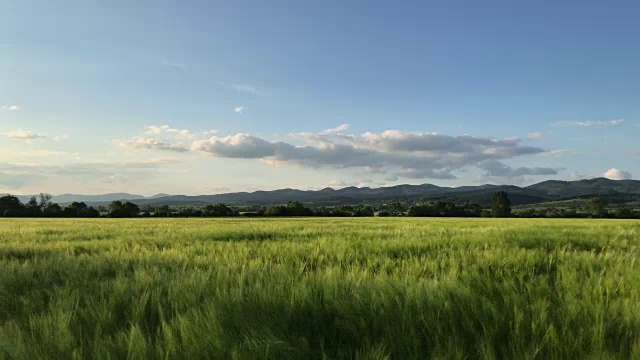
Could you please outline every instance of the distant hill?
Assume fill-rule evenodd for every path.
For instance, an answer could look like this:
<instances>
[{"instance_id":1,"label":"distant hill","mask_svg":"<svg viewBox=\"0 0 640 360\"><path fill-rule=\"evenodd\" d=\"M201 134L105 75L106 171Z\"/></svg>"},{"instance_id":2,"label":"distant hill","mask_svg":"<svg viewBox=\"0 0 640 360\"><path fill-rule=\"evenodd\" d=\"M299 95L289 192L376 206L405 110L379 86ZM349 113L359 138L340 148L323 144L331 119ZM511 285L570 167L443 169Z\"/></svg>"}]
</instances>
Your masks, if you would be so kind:
<instances>
[{"instance_id":1,"label":"distant hill","mask_svg":"<svg viewBox=\"0 0 640 360\"><path fill-rule=\"evenodd\" d=\"M487 206L491 204L491 199L494 192L503 190L508 193L514 205L522 205L581 198L601 197L612 203L640 202L640 181L630 180L616 181L602 178L573 181L547 181L525 187L509 185L489 185L453 187L441 187L430 184L414 185L401 185L377 188L361 187L348 187L340 189L325 188L317 191L309 191L290 189L284 189L269 191L243 192L212 195L191 196L179 195L133 201L140 205L193 205L219 202L238 206L257 205L264 206L285 203L289 201L299 201L319 206L328 206L402 200L417 200L427 198L435 200L448 200L460 203L472 202Z\"/></svg>"},{"instance_id":2,"label":"distant hill","mask_svg":"<svg viewBox=\"0 0 640 360\"><path fill-rule=\"evenodd\" d=\"M493 193L500 190L506 191L514 205L526 205L596 197L600 197L613 204L636 203L640 202L640 180L623 180L617 181L601 178L588 180L572 181L563 181L551 180L524 187L509 185L493 185L487 184L478 186L442 187L430 184L414 185L401 185L377 188L361 187L348 187L340 189L325 188L317 191L310 191L291 189L282 189L270 191L241 192L224 194L191 196L159 194L149 197L124 193L97 195L77 195L67 194L53 197L53 201L63 204L75 201L83 201L92 205L106 205L113 200L127 200L137 204L154 206L163 205L179 206L184 205L199 205L211 203L222 203L238 206L266 206L285 203L289 201L298 201L317 206L330 206L402 200L415 200L428 199L453 201L457 203L471 202L486 206L490 205Z\"/></svg>"},{"instance_id":3,"label":"distant hill","mask_svg":"<svg viewBox=\"0 0 640 360\"><path fill-rule=\"evenodd\" d=\"M98 203L107 203L118 200L133 201L133 200L150 199L162 198L172 196L168 194L159 194L149 197L139 195L124 193L108 193L110 194L90 195L72 194L52 195L52 202L60 204L67 204L75 201L89 203L93 204ZM23 203L28 201L34 195L19 195L17 196ZM1 196L6 194L0 194Z\"/></svg>"},{"instance_id":4,"label":"distant hill","mask_svg":"<svg viewBox=\"0 0 640 360\"><path fill-rule=\"evenodd\" d=\"M583 196L589 197L619 194L640 194L640 181L634 180L611 180L604 178L597 178L593 179L576 181L562 181L552 180L546 181L526 187L526 189L537 191L545 193L549 196L565 198L571 198Z\"/></svg>"},{"instance_id":5,"label":"distant hill","mask_svg":"<svg viewBox=\"0 0 640 360\"><path fill-rule=\"evenodd\" d=\"M53 196L52 201L58 203L70 203L75 201L80 202L90 203L101 202L109 202L119 200L136 200L145 199L145 197L140 195L136 195L125 193L109 193L111 194L93 195L65 194L61 195Z\"/></svg>"}]
</instances>

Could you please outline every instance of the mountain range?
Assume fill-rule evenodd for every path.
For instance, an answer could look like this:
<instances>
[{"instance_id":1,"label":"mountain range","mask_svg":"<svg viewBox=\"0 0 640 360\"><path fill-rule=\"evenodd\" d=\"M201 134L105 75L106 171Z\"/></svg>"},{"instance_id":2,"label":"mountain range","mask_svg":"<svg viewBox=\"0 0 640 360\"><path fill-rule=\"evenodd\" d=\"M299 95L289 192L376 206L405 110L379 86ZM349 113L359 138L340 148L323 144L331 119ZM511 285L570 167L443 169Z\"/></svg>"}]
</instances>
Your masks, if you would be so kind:
<instances>
[{"instance_id":1,"label":"mountain range","mask_svg":"<svg viewBox=\"0 0 640 360\"><path fill-rule=\"evenodd\" d=\"M96 195L82 195L66 194L53 197L53 201L62 204L79 201L92 205L106 205L113 200L125 200L141 205L157 206L162 205L180 206L185 205L199 205L211 203L222 203L238 206L264 206L287 203L289 201L298 201L317 206L329 206L393 201L398 200L419 200L428 198L434 200L449 200L457 203L472 202L485 206L490 205L493 193L502 190L507 192L514 206L599 197L613 204L627 204L640 205L640 180L611 180L604 178L596 178L587 180L571 181L550 180L524 187L509 185L488 185L453 187L442 187L430 184L414 185L401 185L377 188L361 187L347 187L340 189L326 188L319 190L307 190L285 189L269 191L241 192L211 195L200 195L194 196L159 194L148 197L123 193ZM29 196L20 196L22 201L27 201Z\"/></svg>"}]
</instances>

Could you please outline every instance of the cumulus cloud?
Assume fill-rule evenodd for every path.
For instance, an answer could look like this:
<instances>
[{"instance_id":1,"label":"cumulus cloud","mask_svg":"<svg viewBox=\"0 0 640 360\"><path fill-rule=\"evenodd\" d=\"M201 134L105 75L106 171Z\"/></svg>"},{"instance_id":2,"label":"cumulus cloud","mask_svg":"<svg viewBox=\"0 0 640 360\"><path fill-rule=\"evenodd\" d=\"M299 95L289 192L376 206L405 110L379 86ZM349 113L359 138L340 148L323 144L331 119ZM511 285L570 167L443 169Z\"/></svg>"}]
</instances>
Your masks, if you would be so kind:
<instances>
[{"instance_id":1,"label":"cumulus cloud","mask_svg":"<svg viewBox=\"0 0 640 360\"><path fill-rule=\"evenodd\" d=\"M557 126L565 125L566 126L592 127L598 127L615 126L622 125L625 120L623 119L615 119L617 120L603 121L583 121L585 122L578 121L560 121L551 124Z\"/></svg>"},{"instance_id":2,"label":"cumulus cloud","mask_svg":"<svg viewBox=\"0 0 640 360\"><path fill-rule=\"evenodd\" d=\"M628 180L632 179L632 175L629 172L621 170L616 168L612 168L607 171L603 174L603 178L604 177L611 180Z\"/></svg>"},{"instance_id":3,"label":"cumulus cloud","mask_svg":"<svg viewBox=\"0 0 640 360\"><path fill-rule=\"evenodd\" d=\"M154 126L156 125L149 125L151 126L147 126L147 129L146 134L153 135L158 135L163 133L171 127L168 125Z\"/></svg>"},{"instance_id":4,"label":"cumulus cloud","mask_svg":"<svg viewBox=\"0 0 640 360\"><path fill-rule=\"evenodd\" d=\"M486 172L485 175L489 177L515 177L524 176L547 175L554 175L558 173L558 169L538 167L522 167L514 168L496 160L487 160L480 163L478 167Z\"/></svg>"},{"instance_id":5,"label":"cumulus cloud","mask_svg":"<svg viewBox=\"0 0 640 360\"><path fill-rule=\"evenodd\" d=\"M542 132L531 132L527 134L527 139L530 140L537 140L542 139L548 135L548 133Z\"/></svg>"},{"instance_id":6,"label":"cumulus cloud","mask_svg":"<svg viewBox=\"0 0 640 360\"><path fill-rule=\"evenodd\" d=\"M238 113L242 113L243 112L245 107L243 106L238 106L234 108L234 112Z\"/></svg>"},{"instance_id":7,"label":"cumulus cloud","mask_svg":"<svg viewBox=\"0 0 640 360\"><path fill-rule=\"evenodd\" d=\"M348 129L349 128L349 124L342 124L334 128L327 129L324 131L325 133L342 132Z\"/></svg>"},{"instance_id":8,"label":"cumulus cloud","mask_svg":"<svg viewBox=\"0 0 640 360\"><path fill-rule=\"evenodd\" d=\"M11 111L17 111L21 110L20 106L16 105L4 105L0 107L2 110Z\"/></svg>"},{"instance_id":9,"label":"cumulus cloud","mask_svg":"<svg viewBox=\"0 0 640 360\"><path fill-rule=\"evenodd\" d=\"M31 131L21 129L17 129L17 130L12 131L7 134L7 137L11 139L28 141L37 139L42 138L46 138L46 136L40 135Z\"/></svg>"},{"instance_id":10,"label":"cumulus cloud","mask_svg":"<svg viewBox=\"0 0 640 360\"><path fill-rule=\"evenodd\" d=\"M541 148L523 145L520 138L498 139L471 135L453 136L436 133L389 130L379 133L368 132L360 135L345 134L339 131L347 129L346 125L316 133L293 133L296 142L273 141L257 136L241 133L225 136L212 136L207 139L203 138L205 133L191 133L187 130L173 129L167 125L147 127L147 136L115 141L121 147L131 149L146 149L179 152L190 151L219 158L240 159L254 159L271 166L289 166L293 165L311 168L334 168L339 169L358 168L369 174L390 174L387 181L396 181L398 177L421 179L456 179L455 172L470 167L479 167L494 176L550 175L558 173L556 169L542 168L510 168L499 161L522 156L548 153L557 155L562 152L548 152ZM190 143L177 142L179 134Z\"/></svg>"},{"instance_id":11,"label":"cumulus cloud","mask_svg":"<svg viewBox=\"0 0 640 360\"><path fill-rule=\"evenodd\" d=\"M396 130L388 130L378 134L367 132L360 136L347 135L340 137L344 140L358 148L376 149L388 152L398 152L446 154L481 154L488 157L509 157L544 152L540 148L520 145L521 139L517 138L510 138L498 140L487 137L480 137L467 135L457 136L451 136L437 133L419 132L408 132Z\"/></svg>"},{"instance_id":12,"label":"cumulus cloud","mask_svg":"<svg viewBox=\"0 0 640 360\"><path fill-rule=\"evenodd\" d=\"M238 134L222 137L215 136L207 140L194 141L191 148L193 151L223 158L234 158L255 159L282 164L292 164L316 168L324 167L345 168L363 168L367 171L373 169L380 173L389 169L397 169L396 176L415 178L455 179L453 172L468 166L477 166L481 161L507 159L524 155L539 154L545 151L540 148L520 145L521 139L513 138L496 140L491 138L466 135L456 137L435 133L424 133L390 130L379 134L367 133L360 135L351 135L316 133L292 134L311 144L295 145L279 141L275 142L247 134ZM551 173L537 170L528 175L545 175Z\"/></svg>"}]
</instances>

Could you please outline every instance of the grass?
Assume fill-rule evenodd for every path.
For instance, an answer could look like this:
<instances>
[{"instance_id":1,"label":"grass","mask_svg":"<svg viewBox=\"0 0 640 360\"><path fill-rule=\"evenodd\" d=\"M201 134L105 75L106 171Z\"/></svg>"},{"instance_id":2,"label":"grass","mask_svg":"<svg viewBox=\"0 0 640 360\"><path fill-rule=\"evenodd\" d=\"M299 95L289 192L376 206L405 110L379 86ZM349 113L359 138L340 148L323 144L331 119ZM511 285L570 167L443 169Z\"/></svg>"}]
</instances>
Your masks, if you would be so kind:
<instances>
[{"instance_id":1,"label":"grass","mask_svg":"<svg viewBox=\"0 0 640 360\"><path fill-rule=\"evenodd\" d=\"M140 219L120 220L0 219L0 359L352 359L574 359L640 359L640 221L573 219L456 219L384 218L315 219Z\"/></svg>"}]
</instances>

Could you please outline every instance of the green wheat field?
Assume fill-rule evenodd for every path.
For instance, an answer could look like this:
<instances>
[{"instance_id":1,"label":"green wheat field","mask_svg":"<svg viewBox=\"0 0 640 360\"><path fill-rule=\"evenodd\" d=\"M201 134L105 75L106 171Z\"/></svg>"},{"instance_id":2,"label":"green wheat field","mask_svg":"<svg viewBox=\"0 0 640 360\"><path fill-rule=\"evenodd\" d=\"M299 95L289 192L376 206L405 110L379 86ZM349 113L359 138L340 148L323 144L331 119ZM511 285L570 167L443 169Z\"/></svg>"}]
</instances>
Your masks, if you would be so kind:
<instances>
[{"instance_id":1,"label":"green wheat field","mask_svg":"<svg viewBox=\"0 0 640 360\"><path fill-rule=\"evenodd\" d=\"M506 359L640 359L640 221L549 219L308 218L302 219L72 219L1 219L0 224L0 359Z\"/></svg>"}]
</instances>

